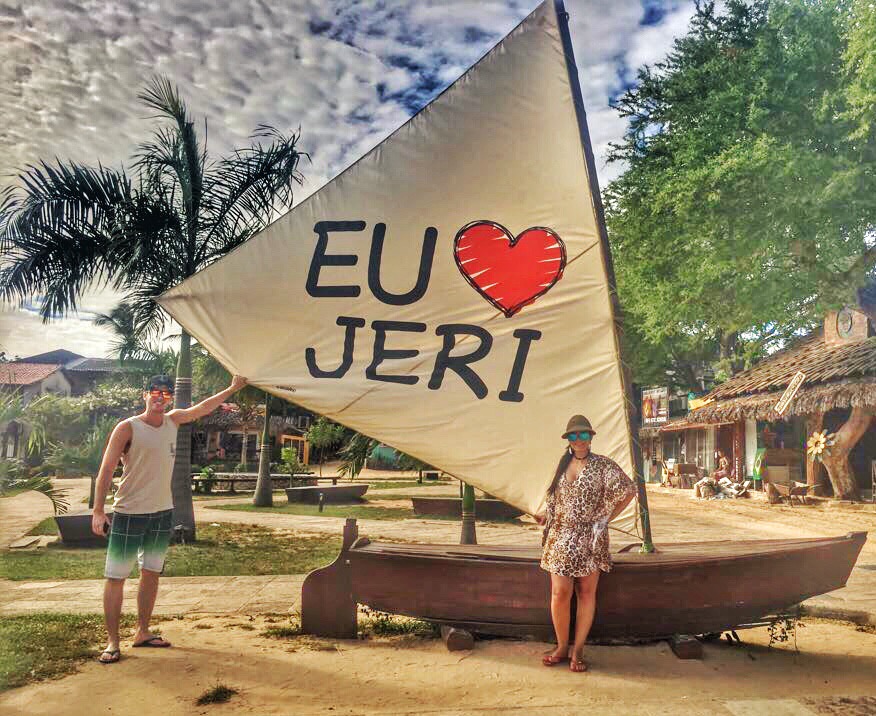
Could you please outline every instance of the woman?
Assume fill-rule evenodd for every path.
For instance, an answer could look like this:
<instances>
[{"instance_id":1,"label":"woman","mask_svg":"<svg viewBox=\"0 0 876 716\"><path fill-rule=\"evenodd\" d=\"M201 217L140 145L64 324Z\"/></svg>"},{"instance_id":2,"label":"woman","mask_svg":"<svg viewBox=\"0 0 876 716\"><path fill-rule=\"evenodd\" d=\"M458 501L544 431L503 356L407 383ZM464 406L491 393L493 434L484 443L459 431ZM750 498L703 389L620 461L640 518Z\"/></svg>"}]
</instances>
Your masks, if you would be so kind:
<instances>
[{"instance_id":1,"label":"woman","mask_svg":"<svg viewBox=\"0 0 876 716\"><path fill-rule=\"evenodd\" d=\"M635 495L635 485L613 460L590 452L591 439L595 433L585 416L575 415L569 420L563 438L568 440L568 448L561 458L548 492L541 567L551 573L551 613L557 639L557 648L544 654L542 661L545 666L554 666L570 658L570 671L581 672L588 670L583 651L595 614L596 592L600 571L611 571L611 561L609 553L608 523L626 507ZM571 652L569 648L571 597L574 591L577 597L575 637Z\"/></svg>"}]
</instances>

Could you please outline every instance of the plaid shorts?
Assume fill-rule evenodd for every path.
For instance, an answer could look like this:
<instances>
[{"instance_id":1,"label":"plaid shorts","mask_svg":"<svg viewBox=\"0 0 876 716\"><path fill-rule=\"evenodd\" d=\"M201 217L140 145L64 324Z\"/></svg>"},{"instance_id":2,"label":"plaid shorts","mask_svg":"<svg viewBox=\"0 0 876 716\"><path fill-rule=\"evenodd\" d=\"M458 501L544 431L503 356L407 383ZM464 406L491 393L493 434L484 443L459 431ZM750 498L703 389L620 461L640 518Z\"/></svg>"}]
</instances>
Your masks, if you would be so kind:
<instances>
[{"instance_id":1,"label":"plaid shorts","mask_svg":"<svg viewBox=\"0 0 876 716\"><path fill-rule=\"evenodd\" d=\"M114 513L109 534L105 570L105 577L115 579L126 579L130 574L135 562L143 569L160 573L163 569L170 538L172 509L146 514L130 514Z\"/></svg>"}]
</instances>

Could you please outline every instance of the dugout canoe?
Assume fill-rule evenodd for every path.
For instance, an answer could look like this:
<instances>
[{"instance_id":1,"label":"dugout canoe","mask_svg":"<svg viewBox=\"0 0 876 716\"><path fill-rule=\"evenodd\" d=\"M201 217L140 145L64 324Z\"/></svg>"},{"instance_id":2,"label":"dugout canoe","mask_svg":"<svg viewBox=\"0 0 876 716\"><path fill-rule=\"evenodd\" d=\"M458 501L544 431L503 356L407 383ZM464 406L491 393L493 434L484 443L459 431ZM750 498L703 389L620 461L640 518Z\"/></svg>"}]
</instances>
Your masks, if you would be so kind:
<instances>
[{"instance_id":1,"label":"dugout canoe","mask_svg":"<svg viewBox=\"0 0 876 716\"><path fill-rule=\"evenodd\" d=\"M698 542L659 545L655 554L639 554L631 544L614 553L614 569L600 578L595 619L591 633L592 640L658 639L680 634L707 634L754 625L811 597L843 587L866 540L866 532L853 532L839 537L768 540ZM539 567L540 549L532 547L392 544L376 542L359 536L355 520L347 520L342 550L333 564L309 573L302 588L302 629L306 633L337 638L355 638L357 603L385 612L416 617L485 634L551 638L553 633L549 609L549 576Z\"/></svg>"}]
</instances>

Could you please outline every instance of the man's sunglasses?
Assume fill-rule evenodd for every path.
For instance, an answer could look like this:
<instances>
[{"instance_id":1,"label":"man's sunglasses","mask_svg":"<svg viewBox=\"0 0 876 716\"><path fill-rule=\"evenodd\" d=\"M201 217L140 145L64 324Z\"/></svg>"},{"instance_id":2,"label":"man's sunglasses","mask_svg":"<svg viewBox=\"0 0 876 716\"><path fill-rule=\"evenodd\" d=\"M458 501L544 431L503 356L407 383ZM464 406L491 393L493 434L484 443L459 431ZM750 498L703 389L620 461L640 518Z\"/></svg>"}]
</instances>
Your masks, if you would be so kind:
<instances>
[{"instance_id":1,"label":"man's sunglasses","mask_svg":"<svg viewBox=\"0 0 876 716\"><path fill-rule=\"evenodd\" d=\"M585 441L590 441L592 437L591 433L586 431L568 433L566 437L569 441L574 442L578 440Z\"/></svg>"},{"instance_id":2,"label":"man's sunglasses","mask_svg":"<svg viewBox=\"0 0 876 716\"><path fill-rule=\"evenodd\" d=\"M167 400L173 399L173 393L167 390L151 389L148 392L152 398L163 397Z\"/></svg>"}]
</instances>

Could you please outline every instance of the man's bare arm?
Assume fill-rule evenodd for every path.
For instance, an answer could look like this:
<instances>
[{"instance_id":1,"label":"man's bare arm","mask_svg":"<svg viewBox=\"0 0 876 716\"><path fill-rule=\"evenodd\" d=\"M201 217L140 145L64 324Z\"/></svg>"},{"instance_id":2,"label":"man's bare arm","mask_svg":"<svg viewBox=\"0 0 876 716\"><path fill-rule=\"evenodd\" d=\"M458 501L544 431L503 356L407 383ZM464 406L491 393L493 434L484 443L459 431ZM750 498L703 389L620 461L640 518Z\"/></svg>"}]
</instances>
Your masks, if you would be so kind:
<instances>
[{"instance_id":1,"label":"man's bare arm","mask_svg":"<svg viewBox=\"0 0 876 716\"><path fill-rule=\"evenodd\" d=\"M132 430L129 421L122 421L114 429L110 437L104 452L95 487L95 497L92 520L92 531L99 536L105 536L104 526L110 524L105 512L105 499L111 488L113 474L125 450L126 446L132 438Z\"/></svg>"},{"instance_id":2,"label":"man's bare arm","mask_svg":"<svg viewBox=\"0 0 876 716\"><path fill-rule=\"evenodd\" d=\"M205 399L192 407L184 409L176 409L169 412L168 415L177 425L180 425L192 422L211 413L230 397L247 384L247 379L238 375L234 375L230 386L224 390L216 394Z\"/></svg>"}]
</instances>

